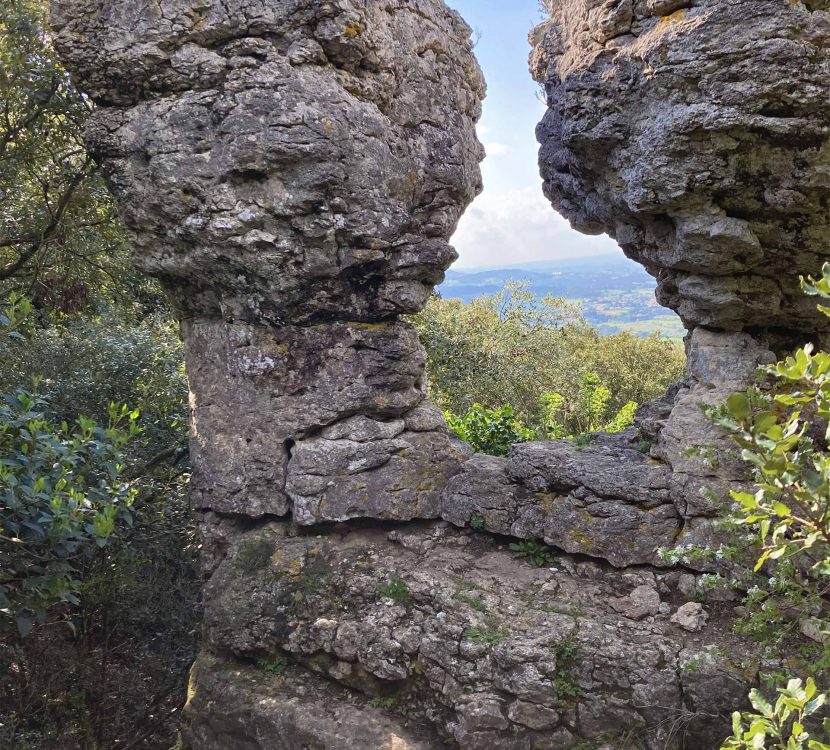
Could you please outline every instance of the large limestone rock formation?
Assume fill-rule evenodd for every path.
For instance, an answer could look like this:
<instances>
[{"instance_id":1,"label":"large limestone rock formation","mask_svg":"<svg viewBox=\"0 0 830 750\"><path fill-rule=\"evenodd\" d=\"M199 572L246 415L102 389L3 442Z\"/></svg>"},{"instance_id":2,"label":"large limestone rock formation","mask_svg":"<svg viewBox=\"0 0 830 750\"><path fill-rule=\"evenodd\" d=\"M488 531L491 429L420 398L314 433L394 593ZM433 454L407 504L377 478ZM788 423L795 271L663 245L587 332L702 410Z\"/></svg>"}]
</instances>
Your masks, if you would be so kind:
<instances>
[{"instance_id":1,"label":"large limestone rock formation","mask_svg":"<svg viewBox=\"0 0 830 750\"><path fill-rule=\"evenodd\" d=\"M544 86L550 108L538 129L545 191L556 207L582 232L612 234L630 257L640 262L657 278L659 301L678 312L688 327L703 326L722 331L766 331L802 337L827 329L828 322L798 289L798 273L815 273L828 257L830 166L830 99L827 95L830 64L830 8L825 0L547 0L551 18L533 33L532 73Z\"/></svg>"},{"instance_id":2,"label":"large limestone rock formation","mask_svg":"<svg viewBox=\"0 0 830 750\"><path fill-rule=\"evenodd\" d=\"M680 625L671 620L695 585L693 575L640 568L614 574L608 565L562 554L548 566L536 567L512 558L501 541L441 522L411 524L390 530L339 526L320 536L297 535L281 521L234 538L205 591L208 652L194 668L195 696L186 710L184 737L192 749L263 748L466 748L477 750L564 750L572 747L647 748L715 748L724 735L724 711L743 700L745 678L738 666L747 648L729 633L729 603L710 608L713 618L708 624L701 605ZM280 652L286 671L278 680L267 673L272 661L257 661ZM212 654L234 657L230 664L219 665ZM327 684L333 682L352 689L347 696Z\"/></svg>"},{"instance_id":3,"label":"large limestone rock formation","mask_svg":"<svg viewBox=\"0 0 830 750\"><path fill-rule=\"evenodd\" d=\"M741 669L745 646L730 635L731 591L702 592L695 571L669 567L658 550L710 538L716 496L745 475L723 450L716 466L685 455L690 444L712 442L697 408L751 381L755 367L791 340L823 332L784 272L815 269L828 210L826 47L828 12L780 0L705 0L699 2L563 0L551 4L552 20L535 33L534 71L546 84L552 109L540 129L547 194L582 230L614 232L627 251L659 276L661 298L679 310L689 326L689 379L641 412L639 432L599 437L583 451L565 442L519 446L503 459L475 455L449 435L441 414L425 400L424 351L402 314L418 311L455 256L447 240L479 187L482 150L474 134L484 88L465 22L438 0L52 0L55 41L69 70L98 105L86 138L118 199L138 267L162 279L181 319L192 398L193 505L202 520L205 555L206 646L196 665L181 738L189 750L342 748L563 750L575 747L715 748L751 676ZM538 568L515 558L508 546L521 538L538 563ZM635 449L645 436L653 442L649 456ZM536 538L562 550L554 559Z\"/></svg>"},{"instance_id":4,"label":"large limestone rock formation","mask_svg":"<svg viewBox=\"0 0 830 750\"><path fill-rule=\"evenodd\" d=\"M136 266L161 278L182 318L193 404L194 507L255 517L295 510L303 524L361 516L404 518L437 516L437 493L465 454L451 443L441 417L424 407L424 354L412 327L397 318L420 309L456 255L447 241L460 215L479 189L481 148L474 133L484 86L463 21L439 2L313 2L309 0L259 0L240 2L56 0L52 15L57 44L80 83L100 107L87 135L90 150L101 160L133 244Z\"/></svg>"},{"instance_id":5,"label":"large limestone rock formation","mask_svg":"<svg viewBox=\"0 0 830 750\"><path fill-rule=\"evenodd\" d=\"M650 456L666 463L686 542L704 541L712 535L706 517L714 514L727 489L744 478L744 471L701 414L700 405L722 402L729 393L754 383L756 367L808 340L825 341L829 322L799 289L799 274L816 273L830 257L830 6L822 0L547 0L550 18L532 33L531 71L545 89L549 108L537 131L545 193L578 230L591 233L607 232L657 279L657 300L678 312L688 329L689 378L673 395L641 413L641 429L653 442ZM711 446L709 461L689 455L689 448Z\"/></svg>"}]
</instances>

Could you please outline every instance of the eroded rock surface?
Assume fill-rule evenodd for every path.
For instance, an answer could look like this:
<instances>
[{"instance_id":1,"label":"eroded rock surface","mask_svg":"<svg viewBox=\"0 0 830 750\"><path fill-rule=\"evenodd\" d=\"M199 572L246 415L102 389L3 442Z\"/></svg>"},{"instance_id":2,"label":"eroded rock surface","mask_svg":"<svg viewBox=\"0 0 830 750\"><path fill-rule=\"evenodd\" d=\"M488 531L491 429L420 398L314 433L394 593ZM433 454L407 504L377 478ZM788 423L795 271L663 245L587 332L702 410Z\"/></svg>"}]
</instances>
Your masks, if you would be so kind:
<instances>
[{"instance_id":1,"label":"eroded rock surface","mask_svg":"<svg viewBox=\"0 0 830 750\"><path fill-rule=\"evenodd\" d=\"M539 130L546 191L559 209L584 231L608 231L658 278L660 300L679 311L690 330L688 378L639 412L638 429L577 447L566 441L516 446L506 458L477 456L450 435L439 411L425 400L425 357L414 330L400 315L418 311L455 256L447 240L480 186L481 147L474 134L484 88L465 23L439 0L53 0L54 40L68 68L98 105L86 137L118 200L138 267L162 279L182 322L192 403L193 506L200 515L205 549L207 646L194 669L182 740L191 750L343 748L528 750L641 745L648 750L716 748L753 674L740 668L746 648L730 634L731 593L708 603L695 570L670 567L660 549L717 541L718 498L747 477L699 409L753 382L755 369L794 342L824 333L810 304L796 292L795 272L816 270L826 253L830 175L827 80L830 25L826 9L792 0L558 0L549 4L553 19L534 33L534 72L545 84L551 108Z\"/></svg>"},{"instance_id":2,"label":"eroded rock surface","mask_svg":"<svg viewBox=\"0 0 830 750\"><path fill-rule=\"evenodd\" d=\"M496 533L526 539L540 539L563 550L602 558L620 567L635 564L662 564L658 550L673 546L682 529L682 518L677 507L681 499L673 497L671 470L666 464L650 460L636 449L638 431L634 430L619 435L599 437L592 446L578 449L568 441L523 444L512 449L507 459L479 455L465 464L461 473L452 479L442 499L442 517L460 526L471 525Z\"/></svg>"},{"instance_id":3,"label":"eroded rock surface","mask_svg":"<svg viewBox=\"0 0 830 750\"><path fill-rule=\"evenodd\" d=\"M182 319L193 408L194 507L249 516L283 515L295 506L301 524L363 516L405 518L437 516L437 494L467 454L450 438L443 420L423 412L425 357L414 330L397 316L418 311L456 254L447 242L462 212L480 188L479 161L484 154L474 132L485 87L472 53L469 28L439 0L392 2L281 0L236 2L55 0L52 16L56 44L67 64L99 106L86 135L91 151L102 163L132 241L136 266L162 279ZM385 424L369 435L358 417Z\"/></svg>"},{"instance_id":4,"label":"eroded rock surface","mask_svg":"<svg viewBox=\"0 0 830 750\"><path fill-rule=\"evenodd\" d=\"M730 393L754 384L756 369L809 340L824 340L829 322L799 289L799 274L816 273L830 257L830 76L830 10L822 3L770 0L549 0L550 17L532 33L531 71L545 89L549 109L537 130L544 190L556 208L584 233L608 233L658 280L657 300L679 313L687 329L688 378L663 400L644 406L639 417L640 431L650 441L649 457L665 464L670 474L669 493L683 525L677 544L718 543L713 521L728 491L746 479L746 470L728 443L710 426L700 407L722 403Z\"/></svg>"},{"instance_id":5,"label":"eroded rock surface","mask_svg":"<svg viewBox=\"0 0 830 750\"><path fill-rule=\"evenodd\" d=\"M679 313L688 327L701 326L730 331L773 329L800 338L826 330L828 322L798 289L798 274L816 273L828 258L830 226L830 97L826 96L830 60L830 13L824 3L776 0L548 0L551 19L533 32L532 73L545 88L550 109L538 129L545 191L555 207L583 232L610 234L658 279L658 300Z\"/></svg>"},{"instance_id":6,"label":"eroded rock surface","mask_svg":"<svg viewBox=\"0 0 830 750\"><path fill-rule=\"evenodd\" d=\"M322 535L294 535L284 523L266 524L232 542L206 589L206 628L211 651L233 661L225 665L196 666L196 702L189 710L184 733L194 747L209 750L230 747L210 735L215 725L240 727L246 716L238 707L278 697L267 719L293 739L310 719L296 716L296 703L330 692L329 681L351 686L356 696L349 707L337 703L345 726L364 721L373 732L378 706L396 720L395 736L417 738L434 731L429 748L567 749L581 738L600 744L654 748L675 747L680 735L688 747L710 748L722 737L731 708L743 699L745 675L738 669L746 648L730 634L728 610L696 604L695 617L687 610L678 572L631 569L621 573L608 566L563 554L542 568L514 559L498 541L439 522L383 530L341 525ZM294 680L295 666L284 675L274 674L275 657L310 670L303 685ZM214 700L230 714L220 724L206 708ZM328 721L329 708L320 713L318 738ZM250 747L270 748L265 735ZM414 738L399 747L422 747ZM338 740L320 747L349 747ZM238 675L240 660L250 666ZM292 739L283 746L302 747ZM685 630L693 620L695 634Z\"/></svg>"}]
</instances>

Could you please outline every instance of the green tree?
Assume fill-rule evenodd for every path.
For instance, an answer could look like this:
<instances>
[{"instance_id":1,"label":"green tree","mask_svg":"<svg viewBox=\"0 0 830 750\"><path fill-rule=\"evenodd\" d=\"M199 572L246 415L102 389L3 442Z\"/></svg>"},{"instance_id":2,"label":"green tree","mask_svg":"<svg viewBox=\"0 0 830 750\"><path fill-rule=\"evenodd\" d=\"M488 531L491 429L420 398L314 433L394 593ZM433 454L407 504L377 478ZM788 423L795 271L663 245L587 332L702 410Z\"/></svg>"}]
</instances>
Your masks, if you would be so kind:
<instances>
[{"instance_id":1,"label":"green tree","mask_svg":"<svg viewBox=\"0 0 830 750\"><path fill-rule=\"evenodd\" d=\"M538 299L520 285L511 285L495 295L479 297L470 303L433 296L425 310L414 319L421 339L427 351L430 394L435 402L456 414L464 414L476 403L490 409L497 409L510 402L524 421L533 422L538 410L537 401L552 373L561 365L571 349L565 340L571 327L581 325L576 309L553 297Z\"/></svg>"},{"instance_id":2,"label":"green tree","mask_svg":"<svg viewBox=\"0 0 830 750\"><path fill-rule=\"evenodd\" d=\"M48 401L30 392L19 390L12 394L0 394L0 617L15 624L21 635L28 635L36 619L44 623L49 610L59 604L77 604L80 585L75 560L107 544L118 522L129 522L136 490L122 478L123 464L121 449L136 432L137 412L110 403L107 428L101 428L92 420L80 416L74 425L50 422ZM20 338L18 328L30 310L29 304L14 299L0 321L7 337Z\"/></svg>"},{"instance_id":3,"label":"green tree","mask_svg":"<svg viewBox=\"0 0 830 750\"><path fill-rule=\"evenodd\" d=\"M33 300L37 307L69 312L81 309L98 296L116 297L128 286L152 288L129 269L125 239L111 199L94 163L83 143L80 130L92 111L91 102L75 88L57 59L45 30L46 0L5 0L0 7L0 291L17 290Z\"/></svg>"},{"instance_id":4,"label":"green tree","mask_svg":"<svg viewBox=\"0 0 830 750\"><path fill-rule=\"evenodd\" d=\"M559 393L543 393L540 398L543 432L545 436L554 439L577 436L602 430L613 433L620 432L633 425L638 404L632 401L627 402L614 414L610 408L613 397L612 392L602 384L597 374L589 371L583 374L580 380L576 399L570 400Z\"/></svg>"},{"instance_id":5,"label":"green tree","mask_svg":"<svg viewBox=\"0 0 830 750\"><path fill-rule=\"evenodd\" d=\"M436 403L455 414L464 414L477 403L492 411L510 402L519 420L541 434L556 437L556 425L561 425L562 437L587 430L589 421L598 429L613 421L620 410L662 395L668 385L681 377L685 361L684 351L673 342L657 337L642 338L627 334L600 336L581 319L577 308L549 295L539 299L520 284L509 285L496 295L484 295L467 304L457 300L433 297L415 322L427 352L430 395ZM602 419L587 417L586 409L598 410L600 398L605 398ZM588 389L585 384L585 377L600 381ZM591 388L595 404L586 402ZM543 393L562 402L550 402ZM573 423L577 415L582 424Z\"/></svg>"}]
</instances>

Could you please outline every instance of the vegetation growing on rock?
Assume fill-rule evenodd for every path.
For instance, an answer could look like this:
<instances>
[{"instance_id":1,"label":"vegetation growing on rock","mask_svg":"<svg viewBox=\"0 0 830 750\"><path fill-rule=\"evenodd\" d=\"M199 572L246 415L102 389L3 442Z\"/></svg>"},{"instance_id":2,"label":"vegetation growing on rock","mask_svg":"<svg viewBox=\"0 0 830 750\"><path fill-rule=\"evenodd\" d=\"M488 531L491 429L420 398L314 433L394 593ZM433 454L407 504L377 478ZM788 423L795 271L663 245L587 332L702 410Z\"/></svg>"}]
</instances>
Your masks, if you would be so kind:
<instances>
[{"instance_id":1,"label":"vegetation growing on rock","mask_svg":"<svg viewBox=\"0 0 830 750\"><path fill-rule=\"evenodd\" d=\"M827 104L824 11L778 0L674 2L548 2L553 18L533 33L535 73L544 83L550 110L539 130L546 193L583 230L611 232L658 277L660 295L689 325L686 353L659 337L598 336L562 300L534 298L515 286L467 305L428 296L455 256L448 239L480 185L476 128L484 88L467 25L439 0L404 2L223 1L57 0L51 37L42 28L43 8L32 0L12 0L0 13L5 111L0 113L0 285L32 299L31 325L0 342L2 537L2 738L21 747L167 745L182 694L198 631L197 545L205 563L205 633L182 726L181 747L209 750L279 741L288 746L375 747L394 738L411 748L564 748L616 744L712 748L728 730L728 715L757 676L772 683L801 660L820 677L826 669L826 436L828 356L807 348L773 370L789 383L782 393L730 396L718 423L734 431L762 489L746 493L747 468L700 413L750 384L756 369L828 325L793 293L789 272L822 254ZM810 682L790 682L775 707L754 692L754 710L735 717L735 748L774 740L821 749L805 722L824 699ZM728 489L761 535L760 567L754 582L719 515ZM172 302L125 270L127 235L138 267L160 279ZM85 145L95 154L119 204L127 234L123 235ZM192 429L186 446L183 356L188 359ZM192 467L189 494L203 532L199 543L183 500ZM733 633L732 608L747 587L746 615ZM88 96L78 93L51 50L51 40ZM180 319L184 351L169 320ZM810 290L830 295L827 277Z\"/></svg>"}]
</instances>

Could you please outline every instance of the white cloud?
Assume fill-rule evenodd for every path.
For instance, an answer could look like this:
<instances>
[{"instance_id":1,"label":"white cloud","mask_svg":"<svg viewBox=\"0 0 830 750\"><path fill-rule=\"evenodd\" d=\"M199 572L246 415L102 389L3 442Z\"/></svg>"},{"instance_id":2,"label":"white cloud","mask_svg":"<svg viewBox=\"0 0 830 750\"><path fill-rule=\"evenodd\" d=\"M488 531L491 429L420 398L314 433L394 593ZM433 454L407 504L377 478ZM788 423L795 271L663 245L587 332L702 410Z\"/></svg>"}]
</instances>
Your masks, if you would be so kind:
<instances>
[{"instance_id":1,"label":"white cloud","mask_svg":"<svg viewBox=\"0 0 830 750\"><path fill-rule=\"evenodd\" d=\"M511 150L509 146L503 143L496 141L484 143L485 150L488 157L500 156L506 154Z\"/></svg>"},{"instance_id":2,"label":"white cloud","mask_svg":"<svg viewBox=\"0 0 830 750\"><path fill-rule=\"evenodd\" d=\"M466 212L452 241L460 255L457 267L502 266L519 263L621 252L616 244L607 237L591 237L580 234L571 228L565 219L556 213L542 193L541 187L530 186L524 188L504 191L486 190Z\"/></svg>"}]
</instances>

